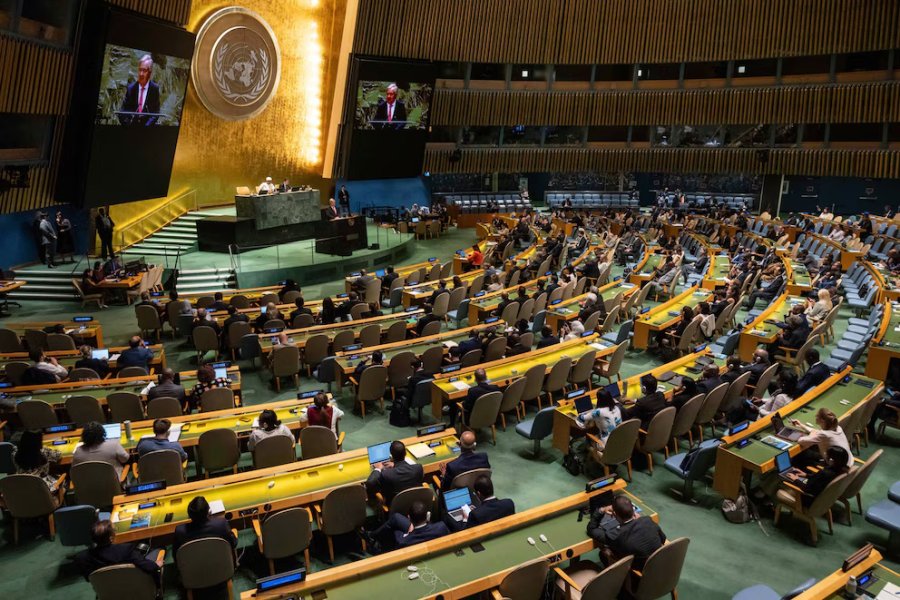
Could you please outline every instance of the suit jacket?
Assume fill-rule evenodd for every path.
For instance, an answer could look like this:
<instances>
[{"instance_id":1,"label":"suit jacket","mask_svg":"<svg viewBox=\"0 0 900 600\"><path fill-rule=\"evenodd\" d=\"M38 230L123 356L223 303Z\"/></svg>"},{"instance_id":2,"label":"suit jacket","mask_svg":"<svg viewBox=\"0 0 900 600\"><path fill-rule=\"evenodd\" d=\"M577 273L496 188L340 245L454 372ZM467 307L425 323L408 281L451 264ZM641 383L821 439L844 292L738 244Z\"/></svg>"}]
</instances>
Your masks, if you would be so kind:
<instances>
[{"instance_id":1,"label":"suit jacket","mask_svg":"<svg viewBox=\"0 0 900 600\"><path fill-rule=\"evenodd\" d=\"M756 385L763 372L772 365L769 363L754 363L746 366L742 369L742 373L748 372L752 373L747 383L750 385ZM766 390L762 390L763 393Z\"/></svg>"},{"instance_id":2,"label":"suit jacket","mask_svg":"<svg viewBox=\"0 0 900 600\"><path fill-rule=\"evenodd\" d=\"M135 548L135 544L127 543L113 544L103 547L93 547L81 552L76 556L75 561L85 579L88 580L90 574L101 568L114 565L132 564L153 577L159 583L160 567L153 561L147 558Z\"/></svg>"},{"instance_id":3,"label":"suit jacket","mask_svg":"<svg viewBox=\"0 0 900 600\"><path fill-rule=\"evenodd\" d=\"M658 391L647 395L637 400L636 404L627 411L627 419L637 418L640 419L642 428L646 429L655 414L667 407L665 396L662 392Z\"/></svg>"},{"instance_id":4,"label":"suit jacket","mask_svg":"<svg viewBox=\"0 0 900 600\"><path fill-rule=\"evenodd\" d=\"M338 218L338 212L336 207L332 207L329 205L323 212L325 220L332 220Z\"/></svg>"},{"instance_id":5,"label":"suit jacket","mask_svg":"<svg viewBox=\"0 0 900 600\"><path fill-rule=\"evenodd\" d=\"M765 286L761 292L766 295L770 295L774 297L778 292L784 282L783 276L779 275Z\"/></svg>"},{"instance_id":6,"label":"suit jacket","mask_svg":"<svg viewBox=\"0 0 900 600\"><path fill-rule=\"evenodd\" d=\"M151 400L160 397L173 397L179 400L182 405L185 401L185 391L183 386L168 381L164 383L156 385L148 391L148 399Z\"/></svg>"},{"instance_id":7,"label":"suit jacket","mask_svg":"<svg viewBox=\"0 0 900 600\"><path fill-rule=\"evenodd\" d=\"M382 121L379 123L375 123L374 127L378 129L392 128L393 129L402 129L406 127L407 114L405 104L399 99L395 100L392 121L400 121L400 123L388 122L388 109L386 100L380 98L379 100L373 121Z\"/></svg>"},{"instance_id":8,"label":"suit jacket","mask_svg":"<svg viewBox=\"0 0 900 600\"><path fill-rule=\"evenodd\" d=\"M213 517L203 523L197 524L190 522L177 526L174 533L173 548L173 556L177 557L177 553L182 545L190 541L202 538L212 537L224 539L234 548L237 542L230 528L228 523L225 519Z\"/></svg>"},{"instance_id":9,"label":"suit jacket","mask_svg":"<svg viewBox=\"0 0 900 600\"><path fill-rule=\"evenodd\" d=\"M460 352L460 356L464 356L467 352L478 349L481 349L482 345L480 340L476 337L472 338L471 337L458 343L458 347Z\"/></svg>"},{"instance_id":10,"label":"suit jacket","mask_svg":"<svg viewBox=\"0 0 900 600\"><path fill-rule=\"evenodd\" d=\"M150 80L147 86L146 95L142 112L147 113L160 113L160 89L158 84ZM127 87L126 94L121 107L121 111L132 112L138 112L139 94L140 87L137 80ZM156 124L158 120L157 116L122 115L119 118L121 124L126 125L138 125L151 126Z\"/></svg>"},{"instance_id":11,"label":"suit jacket","mask_svg":"<svg viewBox=\"0 0 900 600\"><path fill-rule=\"evenodd\" d=\"M350 200L350 195L348 190L341 189L338 193L338 200L339 204L345 206L349 206Z\"/></svg>"},{"instance_id":12,"label":"suit jacket","mask_svg":"<svg viewBox=\"0 0 900 600\"><path fill-rule=\"evenodd\" d=\"M388 505L399 492L421 485L424 477L423 467L418 464L412 465L404 461L389 468L385 468L380 471L373 470L366 482L366 487L372 495L379 492L384 496L385 501Z\"/></svg>"},{"instance_id":13,"label":"suit jacket","mask_svg":"<svg viewBox=\"0 0 900 600\"><path fill-rule=\"evenodd\" d=\"M799 379L797 389L800 394L804 393L810 389L820 384L830 376L831 372L829 367L821 362L817 362L809 368L805 374Z\"/></svg>"},{"instance_id":14,"label":"suit jacket","mask_svg":"<svg viewBox=\"0 0 900 600\"><path fill-rule=\"evenodd\" d=\"M109 373L110 368L107 361L102 359L88 358L82 358L75 363L75 368L88 368L93 370L102 377Z\"/></svg>"},{"instance_id":15,"label":"suit jacket","mask_svg":"<svg viewBox=\"0 0 900 600\"><path fill-rule=\"evenodd\" d=\"M114 221L107 214L105 218L109 223L109 227L106 227L103 216L102 218L99 214L95 217L95 228L99 236L107 236L111 235L115 225Z\"/></svg>"},{"instance_id":16,"label":"suit jacket","mask_svg":"<svg viewBox=\"0 0 900 600\"><path fill-rule=\"evenodd\" d=\"M490 468L490 463L487 454L483 452L463 452L455 459L447 463L446 469L441 481L441 490L449 490L454 478L461 474L475 469Z\"/></svg>"},{"instance_id":17,"label":"suit jacket","mask_svg":"<svg viewBox=\"0 0 900 600\"><path fill-rule=\"evenodd\" d=\"M698 391L699 390L703 392L708 393L723 383L723 380L719 377L715 377L710 379L705 379L697 382Z\"/></svg>"},{"instance_id":18,"label":"suit jacket","mask_svg":"<svg viewBox=\"0 0 900 600\"><path fill-rule=\"evenodd\" d=\"M492 498L484 502L470 513L467 522L467 527L472 527L515 514L515 508L513 500Z\"/></svg>"},{"instance_id":19,"label":"suit jacket","mask_svg":"<svg viewBox=\"0 0 900 600\"><path fill-rule=\"evenodd\" d=\"M463 403L464 409L467 415L470 413L474 406L477 399L483 395L500 390L498 386L488 383L482 383L471 387L467 391L467 395Z\"/></svg>"},{"instance_id":20,"label":"suit jacket","mask_svg":"<svg viewBox=\"0 0 900 600\"><path fill-rule=\"evenodd\" d=\"M422 527L415 529L410 533L403 531L394 531L395 539L398 547L402 548L414 545L435 539L449 534L450 532L446 525L441 522L436 523L430 523Z\"/></svg>"},{"instance_id":21,"label":"suit jacket","mask_svg":"<svg viewBox=\"0 0 900 600\"><path fill-rule=\"evenodd\" d=\"M542 338L537 344L537 348L543 348L554 344L558 344L560 341L557 336L551 336L546 338Z\"/></svg>"}]
</instances>

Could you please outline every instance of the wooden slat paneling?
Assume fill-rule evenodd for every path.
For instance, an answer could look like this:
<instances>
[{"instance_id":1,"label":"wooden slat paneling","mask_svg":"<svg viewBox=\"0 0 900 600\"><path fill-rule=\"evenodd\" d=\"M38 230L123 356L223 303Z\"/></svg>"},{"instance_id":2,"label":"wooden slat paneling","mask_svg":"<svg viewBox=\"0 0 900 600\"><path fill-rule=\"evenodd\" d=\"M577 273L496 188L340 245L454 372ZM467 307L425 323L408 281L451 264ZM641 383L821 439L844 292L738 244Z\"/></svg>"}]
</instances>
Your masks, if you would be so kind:
<instances>
[{"instance_id":1,"label":"wooden slat paneling","mask_svg":"<svg viewBox=\"0 0 900 600\"><path fill-rule=\"evenodd\" d=\"M431 125L489 126L494 125L608 125L806 123L897 122L900 114L900 81L887 82L791 86L760 88L693 89L686 90L578 91L471 90L443 88L436 89Z\"/></svg>"},{"instance_id":2,"label":"wooden slat paneling","mask_svg":"<svg viewBox=\"0 0 900 600\"><path fill-rule=\"evenodd\" d=\"M354 51L362 54L453 61L543 63L570 64L705 61L808 55L900 48L900 3L893 0L563 0L361 0Z\"/></svg>"},{"instance_id":3,"label":"wooden slat paneling","mask_svg":"<svg viewBox=\"0 0 900 600\"><path fill-rule=\"evenodd\" d=\"M427 148L423 169L433 173L538 172L570 172L593 171L713 173L797 174L813 176L837 176L883 178L900 178L900 153L883 150L834 150L772 149L765 164L758 160L757 149L731 149L588 148L557 149L541 148L468 148L462 150L462 159L457 162L450 162L451 151L445 148Z\"/></svg>"}]
</instances>

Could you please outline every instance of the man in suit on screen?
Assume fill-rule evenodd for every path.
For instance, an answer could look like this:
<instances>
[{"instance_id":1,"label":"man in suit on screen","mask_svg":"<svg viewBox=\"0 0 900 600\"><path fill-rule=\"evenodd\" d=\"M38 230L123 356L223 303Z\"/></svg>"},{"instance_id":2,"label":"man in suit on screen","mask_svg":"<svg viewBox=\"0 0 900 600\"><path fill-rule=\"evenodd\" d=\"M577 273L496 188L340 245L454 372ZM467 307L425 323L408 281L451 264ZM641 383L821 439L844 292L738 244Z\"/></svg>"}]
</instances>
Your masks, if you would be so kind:
<instances>
[{"instance_id":1,"label":"man in suit on screen","mask_svg":"<svg viewBox=\"0 0 900 600\"><path fill-rule=\"evenodd\" d=\"M152 81L153 61L151 55L145 55L139 60L138 80L128 86L121 108L122 113L140 113L138 114L119 114L120 123L124 125L135 125L152 126L157 124L160 107L160 92L159 85ZM146 117L143 113L147 113Z\"/></svg>"},{"instance_id":2,"label":"man in suit on screen","mask_svg":"<svg viewBox=\"0 0 900 600\"><path fill-rule=\"evenodd\" d=\"M407 115L405 105L402 100L397 99L398 86L392 82L386 89L386 99L379 99L378 105L373 119L375 128L380 129L403 129L406 127Z\"/></svg>"}]
</instances>

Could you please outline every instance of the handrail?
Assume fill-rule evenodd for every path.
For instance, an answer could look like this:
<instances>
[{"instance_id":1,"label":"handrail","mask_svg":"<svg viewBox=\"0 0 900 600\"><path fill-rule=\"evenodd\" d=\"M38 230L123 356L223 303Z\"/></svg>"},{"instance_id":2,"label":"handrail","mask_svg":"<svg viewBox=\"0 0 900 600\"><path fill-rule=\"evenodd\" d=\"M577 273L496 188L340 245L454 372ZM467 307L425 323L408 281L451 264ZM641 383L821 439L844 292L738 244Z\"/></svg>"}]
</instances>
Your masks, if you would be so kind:
<instances>
[{"instance_id":1,"label":"handrail","mask_svg":"<svg viewBox=\"0 0 900 600\"><path fill-rule=\"evenodd\" d=\"M121 249L135 244L152 234L162 229L176 219L189 211L198 209L196 190L190 189L167 200L160 206L155 208L137 219L117 228L116 232L119 237L119 245Z\"/></svg>"}]
</instances>

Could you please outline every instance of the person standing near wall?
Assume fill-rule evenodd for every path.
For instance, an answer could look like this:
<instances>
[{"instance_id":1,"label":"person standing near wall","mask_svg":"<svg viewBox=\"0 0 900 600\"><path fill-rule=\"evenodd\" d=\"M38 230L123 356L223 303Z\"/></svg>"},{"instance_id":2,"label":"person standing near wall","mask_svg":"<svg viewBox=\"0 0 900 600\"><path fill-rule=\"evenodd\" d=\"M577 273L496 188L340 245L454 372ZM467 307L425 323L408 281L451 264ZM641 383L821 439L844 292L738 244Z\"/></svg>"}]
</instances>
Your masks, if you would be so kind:
<instances>
[{"instance_id":1,"label":"person standing near wall","mask_svg":"<svg viewBox=\"0 0 900 600\"><path fill-rule=\"evenodd\" d=\"M109 255L113 255L113 245L112 243L115 224L104 208L98 208L98 214L95 219L95 229L101 241L101 249L100 254L105 261Z\"/></svg>"}]
</instances>

